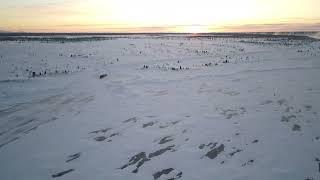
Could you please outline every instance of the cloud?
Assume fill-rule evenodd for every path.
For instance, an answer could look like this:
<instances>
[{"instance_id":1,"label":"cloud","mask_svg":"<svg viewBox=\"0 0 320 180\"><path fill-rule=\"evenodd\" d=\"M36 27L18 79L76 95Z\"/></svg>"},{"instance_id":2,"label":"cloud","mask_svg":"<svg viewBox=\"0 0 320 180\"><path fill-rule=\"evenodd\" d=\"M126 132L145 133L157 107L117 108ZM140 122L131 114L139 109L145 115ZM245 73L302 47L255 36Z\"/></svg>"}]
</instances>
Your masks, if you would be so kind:
<instances>
[{"instance_id":1,"label":"cloud","mask_svg":"<svg viewBox=\"0 0 320 180\"><path fill-rule=\"evenodd\" d=\"M214 27L210 29L212 30L221 30L231 32L275 32L294 31L319 31L320 29L320 22L318 23L280 23L260 24L254 24L234 25L227 25L219 27Z\"/></svg>"},{"instance_id":2,"label":"cloud","mask_svg":"<svg viewBox=\"0 0 320 180\"><path fill-rule=\"evenodd\" d=\"M35 26L26 26L19 28L19 31L38 32L120 32L118 33L127 32L137 33L140 32L156 32L182 32L186 29L194 27L201 27L205 28L209 30L208 32L282 32L305 31L320 31L320 23L271 23L269 24L255 24L233 25L225 25L223 26L205 25L189 24L171 25L143 26L131 26L124 24L70 24L54 25L45 27Z\"/></svg>"}]
</instances>

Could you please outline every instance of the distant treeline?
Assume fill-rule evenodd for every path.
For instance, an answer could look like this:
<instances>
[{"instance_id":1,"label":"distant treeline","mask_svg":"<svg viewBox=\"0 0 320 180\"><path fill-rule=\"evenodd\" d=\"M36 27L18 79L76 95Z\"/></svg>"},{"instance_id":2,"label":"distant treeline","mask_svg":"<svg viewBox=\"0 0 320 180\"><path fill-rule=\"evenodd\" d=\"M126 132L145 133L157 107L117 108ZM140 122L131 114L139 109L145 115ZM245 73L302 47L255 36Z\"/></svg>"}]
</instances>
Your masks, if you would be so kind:
<instances>
[{"instance_id":1,"label":"distant treeline","mask_svg":"<svg viewBox=\"0 0 320 180\"><path fill-rule=\"evenodd\" d=\"M191 33L0 33L0 41L28 41L59 42L63 43L64 42L94 41L105 40L109 40L117 38L139 38L139 36L149 36L159 38L164 37L168 38L175 37L200 38L277 38L289 40L302 40L317 41L317 39L310 37L310 35L319 33L317 32L285 32L281 33L269 32L265 32L261 33L195 33L197 34Z\"/></svg>"},{"instance_id":2,"label":"distant treeline","mask_svg":"<svg viewBox=\"0 0 320 180\"><path fill-rule=\"evenodd\" d=\"M48 35L46 36L4 36L0 35L0 41L32 41L51 42L58 42L62 43L67 42L74 42L89 41L93 41L110 40L115 38L113 37L80 37L82 36L76 37L57 37Z\"/></svg>"}]
</instances>

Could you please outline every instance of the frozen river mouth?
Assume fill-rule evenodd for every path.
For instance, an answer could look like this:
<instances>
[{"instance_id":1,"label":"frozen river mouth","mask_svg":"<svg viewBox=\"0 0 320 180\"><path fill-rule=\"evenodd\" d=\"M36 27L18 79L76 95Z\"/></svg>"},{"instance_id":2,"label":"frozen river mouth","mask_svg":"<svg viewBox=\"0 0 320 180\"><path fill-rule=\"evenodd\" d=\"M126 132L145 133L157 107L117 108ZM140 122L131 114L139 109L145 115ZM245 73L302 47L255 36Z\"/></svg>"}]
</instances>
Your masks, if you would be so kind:
<instances>
[{"instance_id":1,"label":"frozen river mouth","mask_svg":"<svg viewBox=\"0 0 320 180\"><path fill-rule=\"evenodd\" d=\"M303 180L320 178L320 79L320 41L304 36L247 34L205 35L200 36L171 34L159 35L151 34L125 35L114 36L76 37L38 36L0 38L0 179L40 179L138 179L218 179L222 180L239 179L278 179Z\"/></svg>"}]
</instances>

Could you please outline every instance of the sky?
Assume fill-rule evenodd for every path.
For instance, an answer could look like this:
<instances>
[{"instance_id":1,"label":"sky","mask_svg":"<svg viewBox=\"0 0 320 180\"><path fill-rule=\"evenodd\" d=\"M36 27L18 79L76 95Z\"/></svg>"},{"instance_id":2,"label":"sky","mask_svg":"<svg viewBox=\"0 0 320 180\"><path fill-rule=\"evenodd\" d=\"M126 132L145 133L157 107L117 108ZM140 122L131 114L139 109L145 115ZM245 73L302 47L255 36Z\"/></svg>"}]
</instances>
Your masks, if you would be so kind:
<instances>
[{"instance_id":1,"label":"sky","mask_svg":"<svg viewBox=\"0 0 320 180\"><path fill-rule=\"evenodd\" d=\"M25 32L188 32L192 33L209 32L261 32L306 31L320 31L320 0L0 0L0 31Z\"/></svg>"}]
</instances>

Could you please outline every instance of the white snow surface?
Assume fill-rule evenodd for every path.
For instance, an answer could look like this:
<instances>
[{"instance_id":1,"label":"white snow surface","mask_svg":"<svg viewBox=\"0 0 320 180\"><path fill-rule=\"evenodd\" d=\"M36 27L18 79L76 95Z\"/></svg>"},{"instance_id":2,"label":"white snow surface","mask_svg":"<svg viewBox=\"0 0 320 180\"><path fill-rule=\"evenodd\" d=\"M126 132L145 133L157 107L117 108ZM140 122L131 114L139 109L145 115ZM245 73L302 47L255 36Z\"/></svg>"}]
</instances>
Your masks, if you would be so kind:
<instances>
[{"instance_id":1,"label":"white snow surface","mask_svg":"<svg viewBox=\"0 0 320 180\"><path fill-rule=\"evenodd\" d=\"M209 180L213 179L226 180L289 180L320 179L320 41L254 39L236 38L207 38L135 36L99 41L67 42L13 41L0 41L0 180L44 180L49 179L82 180L119 180L128 179L139 180L158 179ZM103 74L108 74L103 79L98 78ZM168 171L157 176L163 169Z\"/></svg>"}]
</instances>

